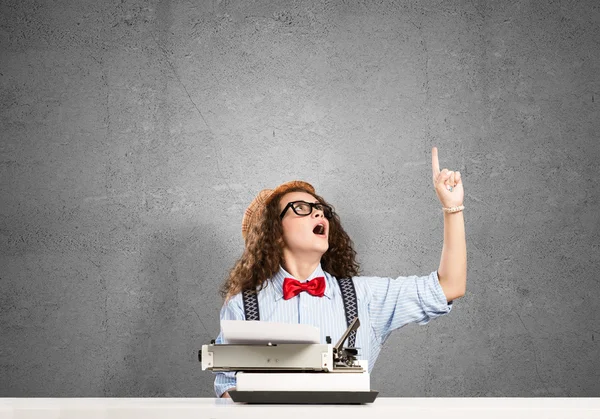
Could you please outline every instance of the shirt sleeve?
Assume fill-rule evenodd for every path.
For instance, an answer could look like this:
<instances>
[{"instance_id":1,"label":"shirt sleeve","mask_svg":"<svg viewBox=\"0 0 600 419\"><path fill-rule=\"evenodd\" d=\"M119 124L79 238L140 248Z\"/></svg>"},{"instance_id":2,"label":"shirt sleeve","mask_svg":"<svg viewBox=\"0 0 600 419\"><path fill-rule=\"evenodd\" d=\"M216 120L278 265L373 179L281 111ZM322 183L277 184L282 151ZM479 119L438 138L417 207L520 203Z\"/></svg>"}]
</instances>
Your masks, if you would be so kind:
<instances>
[{"instance_id":1,"label":"shirt sleeve","mask_svg":"<svg viewBox=\"0 0 600 419\"><path fill-rule=\"evenodd\" d=\"M245 320L244 313L241 304L241 294L238 294L225 303L221 309L220 314L220 320ZM227 390L236 386L236 381L235 372L215 372L214 389L216 396L220 398ZM215 341L216 344L223 344L222 332L220 331L218 336Z\"/></svg>"},{"instance_id":2,"label":"shirt sleeve","mask_svg":"<svg viewBox=\"0 0 600 419\"><path fill-rule=\"evenodd\" d=\"M450 312L452 307L452 302L448 302L439 282L436 270L427 276L417 276L399 277L395 279L375 277L365 278L364 284L369 288L371 296L369 307L369 314L373 330L380 343L384 342L392 331L411 323L416 323L422 325L427 324L430 320Z\"/></svg>"}]
</instances>

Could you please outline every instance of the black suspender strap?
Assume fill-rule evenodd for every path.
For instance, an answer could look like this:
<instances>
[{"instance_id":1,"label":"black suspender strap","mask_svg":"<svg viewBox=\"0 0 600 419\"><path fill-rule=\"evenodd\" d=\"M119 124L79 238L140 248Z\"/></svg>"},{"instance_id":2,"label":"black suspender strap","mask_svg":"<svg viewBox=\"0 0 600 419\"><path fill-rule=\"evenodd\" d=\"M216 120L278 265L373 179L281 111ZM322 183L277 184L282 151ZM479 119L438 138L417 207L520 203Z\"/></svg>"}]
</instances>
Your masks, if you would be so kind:
<instances>
[{"instance_id":1,"label":"black suspender strap","mask_svg":"<svg viewBox=\"0 0 600 419\"><path fill-rule=\"evenodd\" d=\"M257 295L257 291L253 290L244 290L242 294L244 310L245 320L260 320L259 312L259 308Z\"/></svg>"},{"instance_id":2,"label":"black suspender strap","mask_svg":"<svg viewBox=\"0 0 600 419\"><path fill-rule=\"evenodd\" d=\"M358 306L355 288L352 278L346 278L342 279L338 279L338 283L340 287L341 292L344 305L345 312L347 324L349 326L356 316L358 318ZM356 331L352 331L348 337L348 347L355 348Z\"/></svg>"}]
</instances>

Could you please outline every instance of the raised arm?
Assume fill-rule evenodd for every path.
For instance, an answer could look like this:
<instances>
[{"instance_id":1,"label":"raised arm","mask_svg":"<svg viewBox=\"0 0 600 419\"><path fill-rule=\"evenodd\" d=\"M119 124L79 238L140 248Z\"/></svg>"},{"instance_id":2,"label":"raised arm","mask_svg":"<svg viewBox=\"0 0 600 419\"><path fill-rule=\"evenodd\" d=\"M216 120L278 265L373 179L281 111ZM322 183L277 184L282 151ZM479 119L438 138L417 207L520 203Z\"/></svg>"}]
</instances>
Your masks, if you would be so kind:
<instances>
[{"instance_id":1,"label":"raised arm","mask_svg":"<svg viewBox=\"0 0 600 419\"><path fill-rule=\"evenodd\" d=\"M466 291L467 265L467 259L465 229L463 211L462 210L455 212L444 212L444 239L439 268L437 272L440 284L448 301L451 301L464 295ZM464 195L463 183L459 172L446 169L440 171L437 147L432 148L432 168L434 188L443 208L455 208L463 205Z\"/></svg>"}]
</instances>

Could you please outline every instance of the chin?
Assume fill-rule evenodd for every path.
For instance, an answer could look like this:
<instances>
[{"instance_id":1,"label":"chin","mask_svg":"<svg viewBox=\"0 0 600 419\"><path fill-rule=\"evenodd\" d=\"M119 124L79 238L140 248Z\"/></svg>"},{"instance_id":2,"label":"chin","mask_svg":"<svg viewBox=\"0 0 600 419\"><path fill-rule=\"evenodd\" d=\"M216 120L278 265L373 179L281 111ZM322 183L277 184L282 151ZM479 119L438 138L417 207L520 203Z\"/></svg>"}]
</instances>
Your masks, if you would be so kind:
<instances>
[{"instance_id":1,"label":"chin","mask_svg":"<svg viewBox=\"0 0 600 419\"><path fill-rule=\"evenodd\" d=\"M322 257L327 251L328 250L328 246L316 246L309 248L305 249L305 252L316 254L318 254Z\"/></svg>"},{"instance_id":2,"label":"chin","mask_svg":"<svg viewBox=\"0 0 600 419\"><path fill-rule=\"evenodd\" d=\"M318 250L320 251L322 255L326 253L328 251L329 247L330 246L326 245L324 246L319 246Z\"/></svg>"}]
</instances>

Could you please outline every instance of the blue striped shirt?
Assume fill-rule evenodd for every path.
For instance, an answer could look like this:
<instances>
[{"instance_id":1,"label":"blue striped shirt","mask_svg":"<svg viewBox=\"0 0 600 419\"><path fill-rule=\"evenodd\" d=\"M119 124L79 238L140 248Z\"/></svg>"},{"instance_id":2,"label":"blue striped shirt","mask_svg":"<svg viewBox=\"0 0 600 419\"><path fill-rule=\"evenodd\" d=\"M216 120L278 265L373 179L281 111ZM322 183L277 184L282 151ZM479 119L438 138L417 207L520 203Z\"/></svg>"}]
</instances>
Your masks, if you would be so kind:
<instances>
[{"instance_id":1,"label":"blue striped shirt","mask_svg":"<svg viewBox=\"0 0 600 419\"><path fill-rule=\"evenodd\" d=\"M358 358L368 360L368 370L372 369L384 343L392 331L413 322L422 325L439 316L449 313L452 307L452 302L448 303L438 280L437 270L426 276L421 277L415 276L392 278L359 276L353 277L358 303L358 314L361 325L357 330L356 347L360 348ZM326 343L325 336L330 336L333 342L337 342L347 328L343 299L336 278L323 271L320 264L307 281L319 276L324 276L327 282L324 297L315 297L304 291L289 300L284 300L282 290L284 278L293 276L281 268L258 294L260 320L264 321L314 325L321 332L321 343ZM220 320L245 320L242 297L241 293L234 296L223 305L220 314ZM219 397L228 389L236 386L235 372L217 372L214 384L215 394ZM216 340L217 344L224 343L220 332Z\"/></svg>"}]
</instances>

